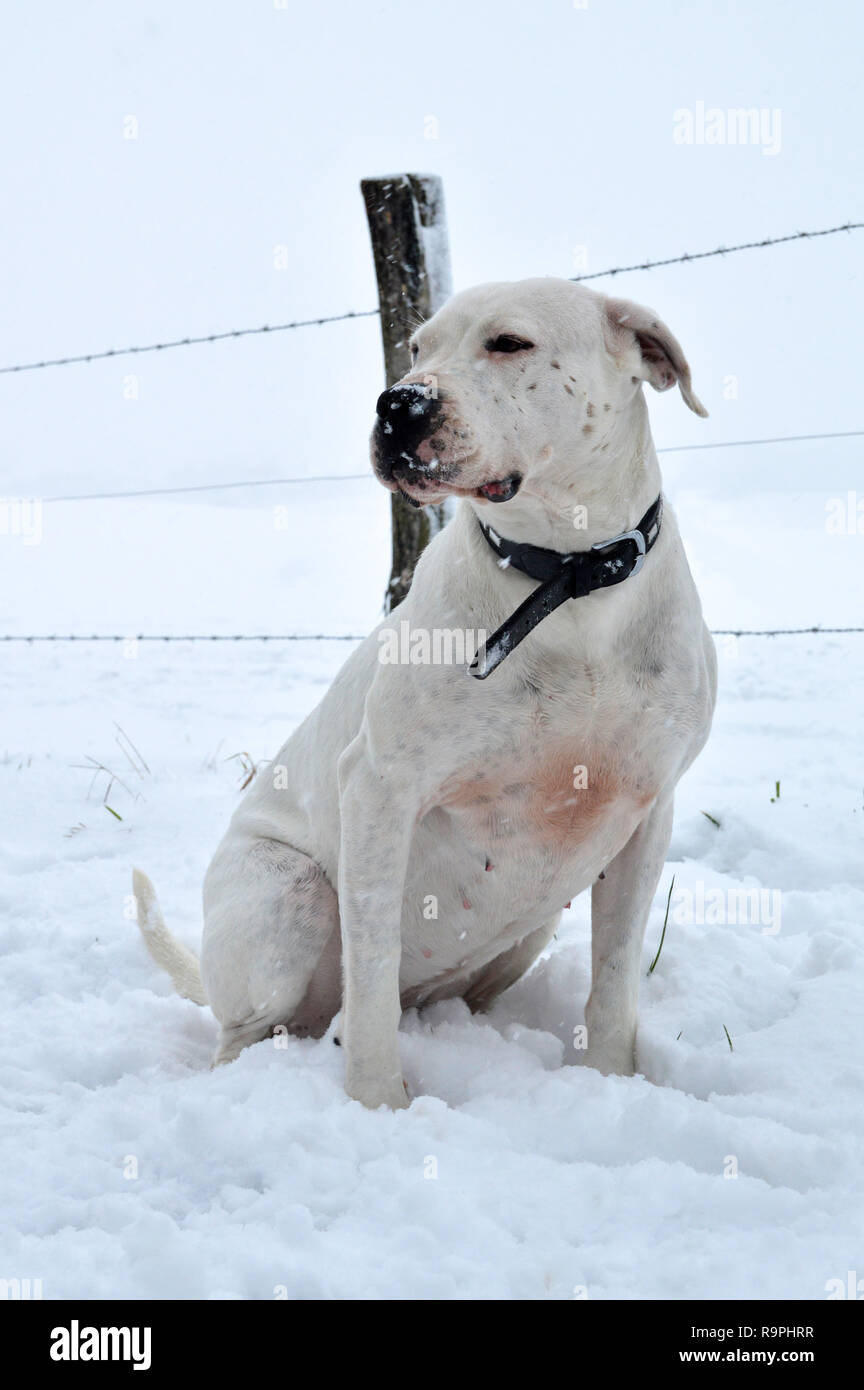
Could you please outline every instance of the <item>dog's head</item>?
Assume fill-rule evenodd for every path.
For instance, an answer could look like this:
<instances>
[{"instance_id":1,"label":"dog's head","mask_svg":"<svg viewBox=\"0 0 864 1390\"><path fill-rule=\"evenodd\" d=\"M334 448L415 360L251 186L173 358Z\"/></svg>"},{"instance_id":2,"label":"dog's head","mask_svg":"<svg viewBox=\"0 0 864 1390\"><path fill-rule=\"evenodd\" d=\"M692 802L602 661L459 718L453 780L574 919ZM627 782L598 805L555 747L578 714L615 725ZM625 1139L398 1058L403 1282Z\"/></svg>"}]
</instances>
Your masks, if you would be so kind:
<instances>
[{"instance_id":1,"label":"dog's head","mask_svg":"<svg viewBox=\"0 0 864 1390\"><path fill-rule=\"evenodd\" d=\"M605 474L623 452L645 447L643 381L662 392L677 383L687 405L700 416L707 413L692 391L688 365L678 341L653 312L628 301L606 297L571 282L549 278L479 286L453 298L411 336L411 371L379 397L371 445L373 468L384 485L419 507L457 494L479 507L507 503L539 486L541 496L565 482L568 496L581 488L586 496L596 492Z\"/></svg>"}]
</instances>

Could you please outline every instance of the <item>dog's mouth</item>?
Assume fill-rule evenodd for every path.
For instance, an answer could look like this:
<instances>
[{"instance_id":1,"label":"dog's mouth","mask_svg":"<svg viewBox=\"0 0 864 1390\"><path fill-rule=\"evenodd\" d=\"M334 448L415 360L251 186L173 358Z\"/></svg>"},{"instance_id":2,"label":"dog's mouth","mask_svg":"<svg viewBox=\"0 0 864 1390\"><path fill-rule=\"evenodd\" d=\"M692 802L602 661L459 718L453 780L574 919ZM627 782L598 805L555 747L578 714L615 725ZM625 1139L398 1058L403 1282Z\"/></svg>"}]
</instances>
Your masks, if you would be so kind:
<instances>
[{"instance_id":1,"label":"dog's mouth","mask_svg":"<svg viewBox=\"0 0 864 1390\"><path fill-rule=\"evenodd\" d=\"M400 482L396 481L393 489L411 506L416 509L421 509L426 505L437 498L418 496L411 492Z\"/></svg>"},{"instance_id":2,"label":"dog's mouth","mask_svg":"<svg viewBox=\"0 0 864 1390\"><path fill-rule=\"evenodd\" d=\"M476 490L476 496L494 503L499 503L508 501L515 497L521 486L522 479L520 474L514 473L500 480L494 481L484 485Z\"/></svg>"},{"instance_id":3,"label":"dog's mouth","mask_svg":"<svg viewBox=\"0 0 864 1390\"><path fill-rule=\"evenodd\" d=\"M394 478L395 488L412 507L419 509L431 503L435 503L450 495L498 504L508 501L515 497L521 487L522 479L521 474L515 473L474 488L463 488L453 483L435 479L412 480L410 485L404 479Z\"/></svg>"}]
</instances>

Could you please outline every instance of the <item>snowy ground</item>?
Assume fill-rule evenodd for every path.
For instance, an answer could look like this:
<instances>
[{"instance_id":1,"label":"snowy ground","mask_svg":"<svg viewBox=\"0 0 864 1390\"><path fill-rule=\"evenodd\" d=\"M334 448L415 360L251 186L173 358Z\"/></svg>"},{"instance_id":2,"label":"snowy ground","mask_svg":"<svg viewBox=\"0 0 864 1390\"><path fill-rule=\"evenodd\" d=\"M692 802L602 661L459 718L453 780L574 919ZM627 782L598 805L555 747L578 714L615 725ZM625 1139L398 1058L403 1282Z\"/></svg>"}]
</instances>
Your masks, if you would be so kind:
<instances>
[{"instance_id":1,"label":"snowy ground","mask_svg":"<svg viewBox=\"0 0 864 1390\"><path fill-rule=\"evenodd\" d=\"M240 753L263 760L316 702L351 646L343 643L1 647L3 842L0 865L4 965L0 1078L4 1093L1 1276L42 1278L45 1297L572 1299L825 1297L827 1281L864 1273L861 1148L864 1137L864 860L864 779L856 730L864 670L862 636L720 640L721 693L714 738L680 787L674 839L645 942L645 973L658 946L671 875L677 876L663 952L641 995L640 1077L610 1080L569 1063L588 988L588 900L574 902L550 954L483 1019L453 1002L404 1019L401 1044L413 1105L402 1114L368 1113L341 1092L341 1054L331 1040L257 1045L217 1074L207 1070L216 1030L210 1013L178 998L144 953L127 913L131 864L153 876L171 927L192 946L198 940L201 875L239 794ZM386 498L370 481L346 484L336 510L321 488L248 506L121 503L47 507L40 546L7 537L0 549L2 632L362 632L374 621L386 564ZM822 495L751 496L742 518L729 485L720 497L680 493L679 512L712 626L861 622L854 577L864 539L824 535ZM759 921L699 922L699 899L741 888L767 891ZM139 776L116 742L119 724L148 765ZM84 770L89 757L119 774L103 807L108 775Z\"/></svg>"}]
</instances>

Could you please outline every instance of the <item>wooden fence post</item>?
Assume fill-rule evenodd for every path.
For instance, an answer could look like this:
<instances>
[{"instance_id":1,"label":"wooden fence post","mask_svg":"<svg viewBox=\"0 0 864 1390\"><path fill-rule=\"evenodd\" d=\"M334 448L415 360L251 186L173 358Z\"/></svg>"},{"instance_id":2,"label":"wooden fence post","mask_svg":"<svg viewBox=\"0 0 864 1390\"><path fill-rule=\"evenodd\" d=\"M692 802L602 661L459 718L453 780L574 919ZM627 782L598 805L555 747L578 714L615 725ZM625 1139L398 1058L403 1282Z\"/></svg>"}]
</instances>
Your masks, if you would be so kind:
<instances>
[{"instance_id":1,"label":"wooden fence post","mask_svg":"<svg viewBox=\"0 0 864 1390\"><path fill-rule=\"evenodd\" d=\"M408 340L418 322L431 316L452 293L442 179L431 175L403 174L361 180L373 251L380 307L387 387L407 373L410 363ZM388 613L408 592L417 559L433 534L440 530L446 519L446 504L417 510L408 506L399 494L392 495L392 563L384 610Z\"/></svg>"}]
</instances>

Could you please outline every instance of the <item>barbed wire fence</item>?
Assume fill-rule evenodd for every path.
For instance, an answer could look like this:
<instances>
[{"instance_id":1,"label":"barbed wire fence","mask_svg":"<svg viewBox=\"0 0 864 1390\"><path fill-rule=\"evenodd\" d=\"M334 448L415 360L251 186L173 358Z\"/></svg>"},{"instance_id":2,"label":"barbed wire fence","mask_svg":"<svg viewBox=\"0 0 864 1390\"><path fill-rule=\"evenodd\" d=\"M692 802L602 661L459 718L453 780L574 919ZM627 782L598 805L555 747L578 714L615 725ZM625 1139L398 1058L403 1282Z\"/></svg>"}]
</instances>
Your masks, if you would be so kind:
<instances>
[{"instance_id":1,"label":"barbed wire fence","mask_svg":"<svg viewBox=\"0 0 864 1390\"><path fill-rule=\"evenodd\" d=\"M162 643L317 642L358 642L364 640L367 634L294 634L42 634L0 635L0 642L13 643L127 643L144 642ZM832 627L813 626L800 628L770 629L709 629L712 636L743 637L762 637L847 634L864 633L864 627Z\"/></svg>"},{"instance_id":2,"label":"barbed wire fence","mask_svg":"<svg viewBox=\"0 0 864 1390\"><path fill-rule=\"evenodd\" d=\"M351 320L380 316L380 309L376 308L268 325L232 329L210 334L191 336L150 344L107 349L0 367L0 374L13 374L86 363L124 356L164 351L259 335L272 334ZM625 266L619 266L588 274L568 277L573 283L614 276L633 271L646 271L671 265L692 263L714 257L721 257L747 250L763 249L791 242L830 236L864 229L863 222L847 222L833 227L809 231L801 231L776 237L769 237L728 246L720 246L707 251L691 253Z\"/></svg>"},{"instance_id":3,"label":"barbed wire fence","mask_svg":"<svg viewBox=\"0 0 864 1390\"><path fill-rule=\"evenodd\" d=\"M224 490L300 484L343 483L348 481L371 480L373 475L367 472L335 475L312 475L238 481L125 491L51 496L40 499L43 503L63 503L100 500L117 500L199 493ZM712 443L659 447L657 454L740 447L755 447L774 444L858 437L864 436L863 430L857 430L743 440L720 441Z\"/></svg>"},{"instance_id":4,"label":"barbed wire fence","mask_svg":"<svg viewBox=\"0 0 864 1390\"><path fill-rule=\"evenodd\" d=\"M116 349L108 349L3 366L0 375L15 374L226 341L381 316L380 308L289 321L285 323L241 328ZM140 642L185 643L294 642L356 642L364 639L361 634L0 634L0 643L119 643ZM702 260L864 229L864 223L851 221L833 227L798 232L637 263L570 277L574 283ZM164 496L266 486L325 483L340 483L372 477L368 473L300 476L109 492L65 495L38 499L44 502L59 503ZM863 429L673 446L658 449L658 454L722 448L748 447L864 436ZM712 635L740 638L864 633L864 627L814 627L771 629L711 629Z\"/></svg>"}]
</instances>

